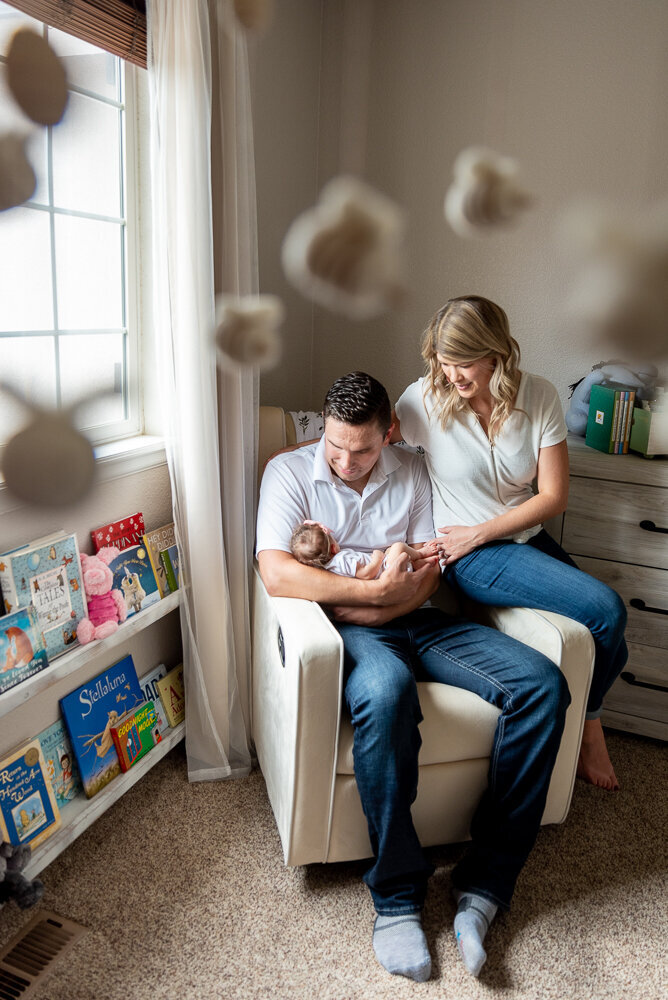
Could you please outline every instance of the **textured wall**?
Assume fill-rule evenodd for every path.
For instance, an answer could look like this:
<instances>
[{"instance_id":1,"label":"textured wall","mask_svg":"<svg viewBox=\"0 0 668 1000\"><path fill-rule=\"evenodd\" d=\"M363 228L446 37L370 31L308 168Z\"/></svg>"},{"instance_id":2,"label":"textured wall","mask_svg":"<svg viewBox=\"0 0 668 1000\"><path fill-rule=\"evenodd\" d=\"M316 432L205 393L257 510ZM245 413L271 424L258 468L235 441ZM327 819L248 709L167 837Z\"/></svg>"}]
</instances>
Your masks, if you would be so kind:
<instances>
[{"instance_id":1,"label":"textured wall","mask_svg":"<svg viewBox=\"0 0 668 1000\"><path fill-rule=\"evenodd\" d=\"M417 342L431 314L451 295L475 292L494 298L505 307L522 348L524 367L553 379L566 402L568 385L611 352L587 342L565 320L562 310L569 263L557 248L554 232L565 207L575 198L592 195L632 207L649 205L667 193L664 180L668 149L665 108L668 103L668 6L659 0L587 0L446 0L377 0L369 54L370 90L367 100L342 102L340 81L346 74L344 0L324 0L323 4L286 0L277 7L276 24L258 51L262 56L255 103L257 142L261 277L272 277L270 291L284 292L277 253L292 210L312 204L315 171L319 186L346 165L338 149L350 115L356 127L367 103L366 178L408 208L410 225L408 249L410 296L401 312L359 325L297 302L288 290L287 364L262 380L262 401L317 408L331 379L352 368L366 368L383 380L394 398L420 371ZM456 153L469 144L484 144L519 160L524 180L537 196L537 205L518 228L476 241L464 241L448 229L441 206ZM263 132L272 118L280 139L281 156L272 155L273 138Z\"/></svg>"}]
</instances>

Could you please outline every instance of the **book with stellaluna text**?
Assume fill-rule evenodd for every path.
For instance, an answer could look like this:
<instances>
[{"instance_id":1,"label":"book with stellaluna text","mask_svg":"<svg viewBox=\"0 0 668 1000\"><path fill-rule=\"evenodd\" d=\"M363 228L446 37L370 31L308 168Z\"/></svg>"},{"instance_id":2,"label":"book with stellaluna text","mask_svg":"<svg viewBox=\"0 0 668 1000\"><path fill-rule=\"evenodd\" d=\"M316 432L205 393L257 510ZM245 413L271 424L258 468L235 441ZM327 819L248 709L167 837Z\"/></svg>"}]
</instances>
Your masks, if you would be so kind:
<instances>
[{"instance_id":1,"label":"book with stellaluna text","mask_svg":"<svg viewBox=\"0 0 668 1000\"><path fill-rule=\"evenodd\" d=\"M120 765L111 734L110 729L121 722L144 702L132 657L128 655L61 699L60 704L62 713L65 720L86 796L91 798L120 773Z\"/></svg>"}]
</instances>

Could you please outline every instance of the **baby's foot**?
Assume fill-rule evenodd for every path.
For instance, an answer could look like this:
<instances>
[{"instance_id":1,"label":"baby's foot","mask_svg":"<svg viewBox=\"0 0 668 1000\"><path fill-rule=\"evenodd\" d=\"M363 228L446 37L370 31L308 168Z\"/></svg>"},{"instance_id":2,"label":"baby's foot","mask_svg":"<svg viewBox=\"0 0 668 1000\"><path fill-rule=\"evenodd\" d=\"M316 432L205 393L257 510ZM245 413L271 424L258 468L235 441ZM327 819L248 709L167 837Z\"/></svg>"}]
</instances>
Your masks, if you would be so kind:
<instances>
[{"instance_id":1,"label":"baby's foot","mask_svg":"<svg viewBox=\"0 0 668 1000\"><path fill-rule=\"evenodd\" d=\"M619 784L609 757L602 726L600 719L585 720L582 741L577 769L577 776L594 785L612 791L619 789Z\"/></svg>"}]
</instances>

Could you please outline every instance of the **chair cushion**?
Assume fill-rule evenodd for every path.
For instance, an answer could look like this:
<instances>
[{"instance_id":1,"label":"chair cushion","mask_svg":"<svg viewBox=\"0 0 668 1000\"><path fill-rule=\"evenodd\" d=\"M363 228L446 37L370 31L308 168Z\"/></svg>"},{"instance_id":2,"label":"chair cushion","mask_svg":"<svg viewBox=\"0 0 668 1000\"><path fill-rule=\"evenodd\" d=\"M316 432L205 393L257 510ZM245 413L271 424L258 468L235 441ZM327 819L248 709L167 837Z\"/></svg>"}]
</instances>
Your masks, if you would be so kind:
<instances>
[{"instance_id":1,"label":"chair cushion","mask_svg":"<svg viewBox=\"0 0 668 1000\"><path fill-rule=\"evenodd\" d=\"M423 741L419 757L419 766L490 757L497 720L501 711L486 702L477 695L463 689L434 682L420 682L417 687L424 720L419 727ZM353 730L348 711L342 712L337 765L337 774L353 774Z\"/></svg>"}]
</instances>

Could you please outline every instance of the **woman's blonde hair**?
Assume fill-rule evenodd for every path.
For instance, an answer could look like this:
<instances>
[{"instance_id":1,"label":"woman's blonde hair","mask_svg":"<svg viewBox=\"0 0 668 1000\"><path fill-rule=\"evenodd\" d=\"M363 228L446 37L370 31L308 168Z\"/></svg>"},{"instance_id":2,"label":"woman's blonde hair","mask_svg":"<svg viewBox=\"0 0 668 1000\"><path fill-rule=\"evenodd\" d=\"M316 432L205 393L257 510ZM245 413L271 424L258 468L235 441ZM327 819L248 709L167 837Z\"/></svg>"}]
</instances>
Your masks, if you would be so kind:
<instances>
[{"instance_id":1,"label":"woman's blonde hair","mask_svg":"<svg viewBox=\"0 0 668 1000\"><path fill-rule=\"evenodd\" d=\"M495 365L489 385L489 390L495 403L489 422L488 433L491 441L497 435L513 409L521 378L519 346L510 333L507 315L502 308L489 300L478 296L464 296L451 299L435 314L423 335L422 356L425 362L425 398L430 391L436 401L436 415L443 429L453 417L467 408L468 404L448 381L437 358L437 354L453 363L466 364L488 358L494 361Z\"/></svg>"}]
</instances>

